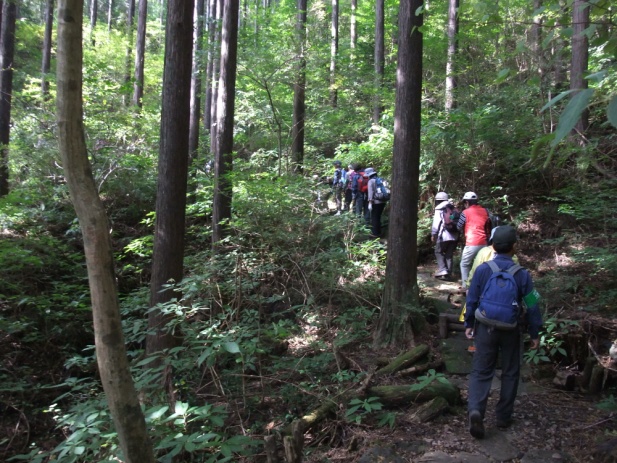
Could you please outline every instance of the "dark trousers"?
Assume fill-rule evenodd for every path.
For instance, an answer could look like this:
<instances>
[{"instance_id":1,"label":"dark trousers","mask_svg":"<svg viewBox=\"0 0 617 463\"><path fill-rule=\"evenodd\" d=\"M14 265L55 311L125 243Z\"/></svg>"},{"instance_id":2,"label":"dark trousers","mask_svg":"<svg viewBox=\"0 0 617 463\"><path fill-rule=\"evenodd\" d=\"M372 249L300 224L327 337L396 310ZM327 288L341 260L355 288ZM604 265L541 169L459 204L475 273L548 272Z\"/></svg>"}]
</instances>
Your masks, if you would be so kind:
<instances>
[{"instance_id":1,"label":"dark trousers","mask_svg":"<svg viewBox=\"0 0 617 463\"><path fill-rule=\"evenodd\" d=\"M496 407L496 417L500 420L507 421L511 419L518 388L520 373L521 347L521 334L518 328L508 331L494 329L476 321L474 339L476 350L473 357L472 370L469 382L468 411L478 410L484 418L493 378L497 364L498 355L501 354L501 365L502 369L500 397Z\"/></svg>"},{"instance_id":2,"label":"dark trousers","mask_svg":"<svg viewBox=\"0 0 617 463\"><path fill-rule=\"evenodd\" d=\"M373 203L371 213L371 231L372 235L379 237L381 236L381 217L384 209L387 203Z\"/></svg>"},{"instance_id":3,"label":"dark trousers","mask_svg":"<svg viewBox=\"0 0 617 463\"><path fill-rule=\"evenodd\" d=\"M365 193L358 193L356 197L355 208L355 212L358 217L364 219L366 225L370 225L370 215L368 209L368 201Z\"/></svg>"},{"instance_id":4,"label":"dark trousers","mask_svg":"<svg viewBox=\"0 0 617 463\"><path fill-rule=\"evenodd\" d=\"M453 272L453 255L457 245L457 241L454 240L446 241L437 240L435 247L435 254L438 267L437 271L434 275L440 276L451 275Z\"/></svg>"}]
</instances>

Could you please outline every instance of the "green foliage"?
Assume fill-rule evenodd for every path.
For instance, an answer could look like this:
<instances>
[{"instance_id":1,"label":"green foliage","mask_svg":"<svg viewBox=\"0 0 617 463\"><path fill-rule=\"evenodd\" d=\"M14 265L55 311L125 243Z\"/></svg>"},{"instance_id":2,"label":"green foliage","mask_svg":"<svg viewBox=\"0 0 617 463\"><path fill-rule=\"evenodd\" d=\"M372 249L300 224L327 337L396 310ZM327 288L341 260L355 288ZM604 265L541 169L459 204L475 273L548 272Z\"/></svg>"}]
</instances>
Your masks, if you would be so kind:
<instances>
[{"instance_id":1,"label":"green foliage","mask_svg":"<svg viewBox=\"0 0 617 463\"><path fill-rule=\"evenodd\" d=\"M420 392L426 388L435 381L439 382L443 384L448 384L449 382L445 375L441 373L437 373L434 369L430 369L427 373L428 374L418 377L418 382L412 385L409 389L413 392Z\"/></svg>"},{"instance_id":2,"label":"green foliage","mask_svg":"<svg viewBox=\"0 0 617 463\"><path fill-rule=\"evenodd\" d=\"M569 355L563 347L565 343L564 337L569 333L571 329L578 326L578 322L570 320L559 320L555 318L550 318L544 321L542 330L540 334L538 349L529 350L524 353L524 358L527 363L534 364L554 362Z\"/></svg>"},{"instance_id":3,"label":"green foliage","mask_svg":"<svg viewBox=\"0 0 617 463\"><path fill-rule=\"evenodd\" d=\"M378 397L369 397L365 399L360 399L356 398L351 400L345 414L346 418L351 421L360 424L366 416L376 411L382 410L383 406ZM387 425L390 421L388 420L383 423Z\"/></svg>"}]
</instances>

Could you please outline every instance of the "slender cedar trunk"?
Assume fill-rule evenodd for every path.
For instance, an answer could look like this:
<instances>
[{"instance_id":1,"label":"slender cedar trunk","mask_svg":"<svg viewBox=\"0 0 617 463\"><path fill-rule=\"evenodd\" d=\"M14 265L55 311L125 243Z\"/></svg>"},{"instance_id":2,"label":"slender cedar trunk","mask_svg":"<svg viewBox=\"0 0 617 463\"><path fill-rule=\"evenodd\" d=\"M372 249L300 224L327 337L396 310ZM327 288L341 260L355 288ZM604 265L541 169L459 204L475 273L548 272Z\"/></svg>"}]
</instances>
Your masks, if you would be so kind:
<instances>
[{"instance_id":1,"label":"slender cedar trunk","mask_svg":"<svg viewBox=\"0 0 617 463\"><path fill-rule=\"evenodd\" d=\"M147 12L148 5L147 0L139 0L138 17L137 35L135 55L135 63L134 80L132 104L140 109L143 103L144 81L145 44L146 40L146 34Z\"/></svg>"},{"instance_id":2,"label":"slender cedar trunk","mask_svg":"<svg viewBox=\"0 0 617 463\"><path fill-rule=\"evenodd\" d=\"M113 0L107 0L109 1L107 22L108 32L111 32L113 20L113 10L114 4Z\"/></svg>"},{"instance_id":3,"label":"slender cedar trunk","mask_svg":"<svg viewBox=\"0 0 617 463\"><path fill-rule=\"evenodd\" d=\"M193 0L169 1L166 23L165 63L163 79L159 158L158 165L158 185L156 201L156 218L154 236L154 247L150 293L150 304L153 309L179 295L172 289L164 289L170 283L179 283L183 277L183 266L186 198L188 171L188 148L193 26ZM170 317L159 310L154 309L149 312L148 322L147 351L149 355L179 345L181 334L167 331L166 325Z\"/></svg>"},{"instance_id":4,"label":"slender cedar trunk","mask_svg":"<svg viewBox=\"0 0 617 463\"><path fill-rule=\"evenodd\" d=\"M330 105L335 108L337 105L338 94L336 80L336 71L339 40L339 5L338 0L332 0L332 12L331 35L331 50L330 73Z\"/></svg>"},{"instance_id":5,"label":"slender cedar trunk","mask_svg":"<svg viewBox=\"0 0 617 463\"><path fill-rule=\"evenodd\" d=\"M570 89L573 90L573 95L584 89L588 88L588 82L585 77L588 67L589 48L588 50L589 41L587 36L584 32L589 25L590 15L590 10L589 3L584 0L574 0L572 7L572 17L573 31L571 47L572 51L570 73ZM582 135L588 128L589 111L585 109L575 127L574 132Z\"/></svg>"},{"instance_id":6,"label":"slender cedar trunk","mask_svg":"<svg viewBox=\"0 0 617 463\"><path fill-rule=\"evenodd\" d=\"M49 74L51 65L51 59L52 37L54 14L54 0L47 0L45 14L45 27L42 54L42 67L41 90L44 101L49 99L49 83L46 76Z\"/></svg>"},{"instance_id":7,"label":"slender cedar trunk","mask_svg":"<svg viewBox=\"0 0 617 463\"><path fill-rule=\"evenodd\" d=\"M81 228L90 289L98 370L124 458L127 463L155 463L152 444L148 436L144 417L132 379L126 351L120 314L112 245L108 221L104 206L98 195L87 153L83 123L82 78L83 52L82 48L83 2L79 0L59 0L58 5L57 102L57 118L59 149L70 194Z\"/></svg>"},{"instance_id":8,"label":"slender cedar trunk","mask_svg":"<svg viewBox=\"0 0 617 463\"><path fill-rule=\"evenodd\" d=\"M396 251L387 254L385 281L381 312L375 333L374 342L376 346L395 346L414 345L414 331L422 325L422 319L417 315L419 306L419 294L417 280L417 239L409 239L417 234L417 214L419 179L422 79L422 15L416 15L416 11L422 6L423 0L400 1L399 18L398 55L394 128L393 170L392 187L393 193L390 206L388 248Z\"/></svg>"},{"instance_id":9,"label":"slender cedar trunk","mask_svg":"<svg viewBox=\"0 0 617 463\"><path fill-rule=\"evenodd\" d=\"M554 76L554 86L556 91L560 92L566 89L567 83L567 66L564 61L564 50L566 50L568 45L566 40L564 38L567 34L566 30L567 26L560 23L559 17L556 21L555 27L561 29L553 43L552 52L553 56ZM559 0L560 9L564 10L567 8L567 4L566 0Z\"/></svg>"},{"instance_id":10,"label":"slender cedar trunk","mask_svg":"<svg viewBox=\"0 0 617 463\"><path fill-rule=\"evenodd\" d=\"M130 90L128 90L131 77L131 65L132 60L134 23L135 5L135 0L127 0L127 47L125 63L125 67L124 84L127 89L123 98L125 106L129 105L129 100L131 100Z\"/></svg>"},{"instance_id":11,"label":"slender cedar trunk","mask_svg":"<svg viewBox=\"0 0 617 463\"><path fill-rule=\"evenodd\" d=\"M375 81L375 94L373 104L373 124L378 125L380 121L382 111L381 92L383 82L385 62L384 13L384 0L376 0L375 7L376 16L375 17L375 38L374 59Z\"/></svg>"},{"instance_id":12,"label":"slender cedar trunk","mask_svg":"<svg viewBox=\"0 0 617 463\"><path fill-rule=\"evenodd\" d=\"M95 46L96 42L94 36L95 38L95 30L98 18L98 0L91 0L90 9L90 29L91 29L90 33L91 37L90 36L92 46Z\"/></svg>"},{"instance_id":13,"label":"slender cedar trunk","mask_svg":"<svg viewBox=\"0 0 617 463\"><path fill-rule=\"evenodd\" d=\"M445 110L448 112L455 108L456 104L454 92L457 86L457 81L455 73L455 62L458 45L459 21L458 11L459 7L459 0L449 0L448 17L448 43L446 67L445 96Z\"/></svg>"},{"instance_id":14,"label":"slender cedar trunk","mask_svg":"<svg viewBox=\"0 0 617 463\"><path fill-rule=\"evenodd\" d=\"M213 66L212 85L211 117L210 137L211 139L211 153L216 153L217 133L217 114L218 94L218 90L220 70L220 59L221 37L222 25L223 7L226 0L218 0L216 9L217 13L217 26L215 44L215 50Z\"/></svg>"},{"instance_id":15,"label":"slender cedar trunk","mask_svg":"<svg viewBox=\"0 0 617 463\"><path fill-rule=\"evenodd\" d=\"M298 11L296 24L297 58L297 65L294 86L293 111L292 132L292 142L291 147L293 168L295 172L301 172L304 159L304 135L305 113L306 62L304 52L306 37L307 7L307 0L297 0L297 7Z\"/></svg>"},{"instance_id":16,"label":"slender cedar trunk","mask_svg":"<svg viewBox=\"0 0 617 463\"><path fill-rule=\"evenodd\" d=\"M212 125L212 104L213 90L212 86L213 78L215 55L215 44L217 25L216 19L217 5L217 0L209 0L209 9L208 22L209 26L208 31L208 58L206 73L206 95L205 100L203 120L205 130L209 133Z\"/></svg>"},{"instance_id":17,"label":"slender cedar trunk","mask_svg":"<svg viewBox=\"0 0 617 463\"><path fill-rule=\"evenodd\" d=\"M228 235L228 223L231 218L232 194L232 181L230 177L233 166L233 135L235 100L235 90L237 63L238 22L239 8L239 0L225 0L222 28L220 72L217 108L217 118L216 147L214 168L215 174L215 183L213 205L212 234L212 244L215 251L219 248L220 241Z\"/></svg>"},{"instance_id":18,"label":"slender cedar trunk","mask_svg":"<svg viewBox=\"0 0 617 463\"><path fill-rule=\"evenodd\" d=\"M356 18L357 4L357 0L351 0L351 4L350 27L350 46L352 51L356 48L357 40L357 23ZM353 52L352 57L353 59Z\"/></svg>"},{"instance_id":19,"label":"slender cedar trunk","mask_svg":"<svg viewBox=\"0 0 617 463\"><path fill-rule=\"evenodd\" d=\"M195 0L194 25L194 46L192 70L191 87L190 117L189 140L189 154L190 160L195 160L198 154L201 100L202 86L202 59L201 59L204 16L204 0Z\"/></svg>"},{"instance_id":20,"label":"slender cedar trunk","mask_svg":"<svg viewBox=\"0 0 617 463\"><path fill-rule=\"evenodd\" d=\"M10 128L12 100L13 73L15 45L16 11L17 7L15 2L11 1L4 1L2 7L2 13L0 35L0 154L0 197L8 194L9 190L9 170L8 166L9 152Z\"/></svg>"}]
</instances>

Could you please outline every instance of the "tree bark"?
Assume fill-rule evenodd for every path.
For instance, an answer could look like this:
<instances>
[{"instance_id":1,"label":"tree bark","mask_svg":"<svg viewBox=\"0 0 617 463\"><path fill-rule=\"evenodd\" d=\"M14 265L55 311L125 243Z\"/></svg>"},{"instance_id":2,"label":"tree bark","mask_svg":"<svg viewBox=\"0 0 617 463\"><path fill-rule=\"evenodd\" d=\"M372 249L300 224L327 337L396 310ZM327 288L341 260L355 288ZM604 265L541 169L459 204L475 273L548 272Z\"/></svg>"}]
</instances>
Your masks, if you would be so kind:
<instances>
[{"instance_id":1,"label":"tree bark","mask_svg":"<svg viewBox=\"0 0 617 463\"><path fill-rule=\"evenodd\" d=\"M144 81L145 46L146 36L147 13L148 5L147 0L139 0L138 17L137 35L135 55L135 68L134 83L132 103L135 107L141 108L143 103Z\"/></svg>"},{"instance_id":2,"label":"tree bark","mask_svg":"<svg viewBox=\"0 0 617 463\"><path fill-rule=\"evenodd\" d=\"M94 34L98 18L98 0L91 0L90 9L90 32L91 38L90 36L92 46L95 46L95 41Z\"/></svg>"},{"instance_id":3,"label":"tree bark","mask_svg":"<svg viewBox=\"0 0 617 463\"><path fill-rule=\"evenodd\" d=\"M393 346L413 345L414 340L413 328L419 329L422 322L419 310L419 293L417 281L417 218L420 147L422 74L422 38L421 29L423 21L422 15L416 15L416 11L422 6L423 0L409 0L409 2L401 2L399 12L399 39L394 127L392 194L390 207L388 247L397 251L387 254L385 283L380 316L375 332L374 341L376 346L388 345Z\"/></svg>"},{"instance_id":4,"label":"tree bark","mask_svg":"<svg viewBox=\"0 0 617 463\"><path fill-rule=\"evenodd\" d=\"M383 82L385 62L385 49L384 26L384 0L376 0L375 7L376 16L375 17L375 46L374 50L375 90L374 88L375 94L373 104L373 124L378 125L380 121L382 111L381 92Z\"/></svg>"},{"instance_id":5,"label":"tree bark","mask_svg":"<svg viewBox=\"0 0 617 463\"><path fill-rule=\"evenodd\" d=\"M203 122L205 130L210 133L212 122L212 116L213 78L214 62L216 58L215 48L215 44L217 25L216 19L217 11L217 0L209 0L209 7L208 22L209 26L208 31L208 53L206 75L206 95L205 100Z\"/></svg>"},{"instance_id":6,"label":"tree bark","mask_svg":"<svg viewBox=\"0 0 617 463\"><path fill-rule=\"evenodd\" d=\"M127 88L131 79L131 60L133 48L133 30L135 7L135 0L127 0L127 47L125 63L125 68L124 83ZM125 106L128 105L131 96L129 90L125 90L125 94L123 98Z\"/></svg>"},{"instance_id":7,"label":"tree bark","mask_svg":"<svg viewBox=\"0 0 617 463\"><path fill-rule=\"evenodd\" d=\"M151 308L167 302L177 295L172 289L164 289L166 284L180 282L183 277L183 267L186 195L187 191L190 88L193 28L193 0L186 0L182 2L169 2L166 25L165 66L164 70L158 170L158 184L156 204L156 217L154 237L154 248L150 294L150 302ZM150 310L148 319L149 333L147 340L147 353L151 354L178 345L180 340L180 334L167 332L165 326L170 317L157 310Z\"/></svg>"},{"instance_id":8,"label":"tree bark","mask_svg":"<svg viewBox=\"0 0 617 463\"><path fill-rule=\"evenodd\" d=\"M449 0L448 17L448 43L446 67L445 98L445 111L451 111L455 106L455 97L454 93L457 86L457 81L454 68L456 55L458 46L459 18L458 14L459 4L459 0Z\"/></svg>"},{"instance_id":9,"label":"tree bark","mask_svg":"<svg viewBox=\"0 0 617 463\"><path fill-rule=\"evenodd\" d=\"M217 124L215 161L214 165L215 175L212 228L212 243L214 251L218 248L221 240L228 235L229 229L228 223L231 218L232 192L232 182L230 177L233 167L233 137L235 102L235 90L237 63L238 22L239 8L239 0L225 0L222 29L220 72L217 107Z\"/></svg>"},{"instance_id":10,"label":"tree bark","mask_svg":"<svg viewBox=\"0 0 617 463\"><path fill-rule=\"evenodd\" d=\"M413 391L411 385L373 386L367 389L366 394L367 397L377 396L384 406L391 407L404 405L408 405L412 403L421 403L429 401L437 397L443 397L450 405L456 405L461 403L461 398L460 391L457 387L450 383L443 383L434 381L419 391Z\"/></svg>"},{"instance_id":11,"label":"tree bark","mask_svg":"<svg viewBox=\"0 0 617 463\"><path fill-rule=\"evenodd\" d=\"M338 0L332 0L332 11L331 34L330 79L330 103L332 107L336 108L337 104L338 94L336 86L336 74L337 60L339 41L339 5Z\"/></svg>"},{"instance_id":12,"label":"tree bark","mask_svg":"<svg viewBox=\"0 0 617 463\"><path fill-rule=\"evenodd\" d=\"M429 348L426 344L422 344L409 351L404 352L387 365L375 372L375 376L387 375L395 373L400 370L407 368L414 364L429 353Z\"/></svg>"},{"instance_id":13,"label":"tree bark","mask_svg":"<svg viewBox=\"0 0 617 463\"><path fill-rule=\"evenodd\" d=\"M296 36L298 49L297 52L297 59L296 74L294 84L292 135L291 151L293 168L295 172L301 172L304 159L304 135L305 113L306 60L304 54L306 35L307 9L307 0L297 0L297 7Z\"/></svg>"},{"instance_id":14,"label":"tree bark","mask_svg":"<svg viewBox=\"0 0 617 463\"><path fill-rule=\"evenodd\" d=\"M448 408L448 403L446 399L442 397L437 397L420 406L415 412L412 417L412 422L419 423L425 423L431 421L436 418L442 415Z\"/></svg>"},{"instance_id":15,"label":"tree bark","mask_svg":"<svg viewBox=\"0 0 617 463\"><path fill-rule=\"evenodd\" d=\"M204 0L196 0L195 5L194 22L195 26L194 33L194 44L191 86L190 118L189 141L189 154L191 162L198 156L199 136L199 132L201 113L201 104L202 78L201 74L202 66L201 54L202 48L204 5Z\"/></svg>"},{"instance_id":16,"label":"tree bark","mask_svg":"<svg viewBox=\"0 0 617 463\"><path fill-rule=\"evenodd\" d=\"M108 32L111 32L113 20L113 13L114 1L112 0L108 0L108 11L107 24Z\"/></svg>"},{"instance_id":17,"label":"tree bark","mask_svg":"<svg viewBox=\"0 0 617 463\"><path fill-rule=\"evenodd\" d=\"M352 50L352 60L353 58L353 51L356 47L357 43L357 21L356 17L357 5L357 0L351 0L351 4L350 27L350 46Z\"/></svg>"},{"instance_id":18,"label":"tree bark","mask_svg":"<svg viewBox=\"0 0 617 463\"><path fill-rule=\"evenodd\" d=\"M52 38L54 14L54 0L47 0L45 14L45 27L42 51L42 67L41 90L44 101L49 99L49 83L46 76L49 74L51 65L51 58Z\"/></svg>"},{"instance_id":19,"label":"tree bark","mask_svg":"<svg viewBox=\"0 0 617 463\"><path fill-rule=\"evenodd\" d=\"M148 437L144 418L133 382L126 353L121 321L113 258L113 249L105 209L98 195L87 153L83 123L82 88L82 67L83 61L82 40L83 2L79 0L59 0L57 74L57 116L59 145L64 171L70 194L81 227L91 295L97 361L103 387L126 463L150 463L155 461L151 443Z\"/></svg>"},{"instance_id":20,"label":"tree bark","mask_svg":"<svg viewBox=\"0 0 617 463\"><path fill-rule=\"evenodd\" d=\"M9 192L9 169L8 165L12 100L13 73L15 46L16 13L17 7L15 1L4 1L2 5L2 13L0 35L0 154L0 197L7 195Z\"/></svg>"},{"instance_id":21,"label":"tree bark","mask_svg":"<svg viewBox=\"0 0 617 463\"><path fill-rule=\"evenodd\" d=\"M215 44L215 51L213 64L212 83L212 91L211 118L210 136L211 146L211 152L214 156L217 150L216 146L217 140L217 115L218 93L218 89L220 73L221 51L222 29L222 20L223 16L224 0L219 0L216 8L217 16L217 24Z\"/></svg>"},{"instance_id":22,"label":"tree bark","mask_svg":"<svg viewBox=\"0 0 617 463\"><path fill-rule=\"evenodd\" d=\"M589 41L587 36L584 32L589 25L589 20L590 10L589 3L585 0L574 0L572 7L572 16L573 32L571 45L572 51L570 73L570 89L573 90L572 96L576 95L580 91L588 88L588 82L585 76L588 66L588 62L589 52L588 47ZM583 134L587 130L588 124L589 113L586 108L582 114L574 129L574 133Z\"/></svg>"}]
</instances>

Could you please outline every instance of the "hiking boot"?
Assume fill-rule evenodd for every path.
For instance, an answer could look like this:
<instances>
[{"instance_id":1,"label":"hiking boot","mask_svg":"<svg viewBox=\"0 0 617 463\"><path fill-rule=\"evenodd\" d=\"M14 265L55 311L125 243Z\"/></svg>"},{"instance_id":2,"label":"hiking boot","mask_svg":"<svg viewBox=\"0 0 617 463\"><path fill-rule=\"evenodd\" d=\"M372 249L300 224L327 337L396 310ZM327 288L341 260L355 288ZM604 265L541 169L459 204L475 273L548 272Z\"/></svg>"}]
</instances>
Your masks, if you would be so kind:
<instances>
[{"instance_id":1,"label":"hiking boot","mask_svg":"<svg viewBox=\"0 0 617 463\"><path fill-rule=\"evenodd\" d=\"M506 419L501 419L497 418L496 423L497 428L501 430L504 430L508 428L513 424L513 420L512 418Z\"/></svg>"},{"instance_id":2,"label":"hiking boot","mask_svg":"<svg viewBox=\"0 0 617 463\"><path fill-rule=\"evenodd\" d=\"M477 410L472 410L469 414L469 431L472 436L478 439L482 439L485 435L485 431L483 423L483 419L481 413Z\"/></svg>"}]
</instances>

